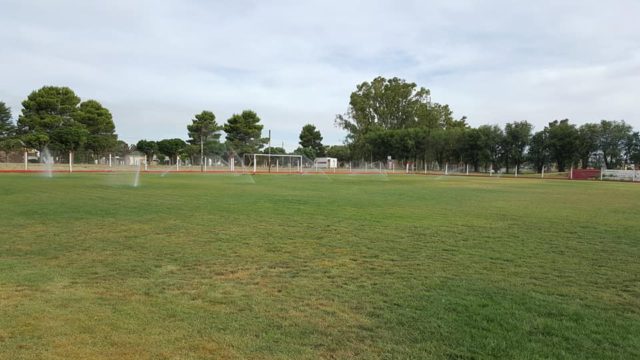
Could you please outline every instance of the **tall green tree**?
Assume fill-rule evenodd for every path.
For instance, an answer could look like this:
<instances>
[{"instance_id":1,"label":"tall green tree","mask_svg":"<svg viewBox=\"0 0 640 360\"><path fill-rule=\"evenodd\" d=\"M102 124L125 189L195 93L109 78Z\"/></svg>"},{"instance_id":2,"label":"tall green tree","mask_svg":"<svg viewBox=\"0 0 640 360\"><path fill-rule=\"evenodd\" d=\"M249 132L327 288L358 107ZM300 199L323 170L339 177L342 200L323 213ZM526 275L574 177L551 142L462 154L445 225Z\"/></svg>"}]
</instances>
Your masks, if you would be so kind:
<instances>
[{"instance_id":1,"label":"tall green tree","mask_svg":"<svg viewBox=\"0 0 640 360\"><path fill-rule=\"evenodd\" d=\"M315 159L316 155L313 149L312 148L308 148L298 147L293 152L293 154L297 155L301 155L306 158L311 159Z\"/></svg>"},{"instance_id":2,"label":"tall green tree","mask_svg":"<svg viewBox=\"0 0 640 360\"><path fill-rule=\"evenodd\" d=\"M503 153L505 157L505 166L508 174L509 170L509 164L513 164L519 169L525 158L525 152L531 138L532 125L526 121L517 122L508 123L505 125L503 145L504 143Z\"/></svg>"},{"instance_id":3,"label":"tall green tree","mask_svg":"<svg viewBox=\"0 0 640 360\"><path fill-rule=\"evenodd\" d=\"M22 103L23 107L22 112L18 119L17 124L18 132L24 136L25 143L29 146L37 149L41 149L45 146L50 143L53 132L64 126L69 127L74 118L80 99L69 87L63 87L45 86L38 90L32 92ZM70 127L76 129L75 125Z\"/></svg>"},{"instance_id":4,"label":"tall green tree","mask_svg":"<svg viewBox=\"0 0 640 360\"><path fill-rule=\"evenodd\" d=\"M627 163L634 164L636 169L640 168L640 132L634 132L628 136L626 148L625 152L627 157Z\"/></svg>"},{"instance_id":5,"label":"tall green tree","mask_svg":"<svg viewBox=\"0 0 640 360\"><path fill-rule=\"evenodd\" d=\"M20 149L24 148L24 144L20 139L13 137L14 138L10 138L0 139L0 151L6 152L5 153L5 162L9 163L9 157L11 153L11 152L20 150Z\"/></svg>"},{"instance_id":6,"label":"tall green tree","mask_svg":"<svg viewBox=\"0 0 640 360\"><path fill-rule=\"evenodd\" d=\"M158 142L158 152L166 156L170 159L170 164L177 162L178 157L184 150L187 146L187 143L181 139L177 138L172 139L165 139Z\"/></svg>"},{"instance_id":7,"label":"tall green tree","mask_svg":"<svg viewBox=\"0 0 640 360\"><path fill-rule=\"evenodd\" d=\"M202 111L201 113L196 115L192 121L192 124L187 126L188 133L190 138L189 143L193 145L198 145L200 152L200 161L201 171L204 171L204 166L205 144L211 141L219 142L220 132L223 128L216 123L214 113L210 111Z\"/></svg>"},{"instance_id":8,"label":"tall green tree","mask_svg":"<svg viewBox=\"0 0 640 360\"><path fill-rule=\"evenodd\" d=\"M50 137L51 143L54 149L69 154L69 165L71 171L71 165L74 161L74 153L85 144L90 133L84 125L72 119L64 120L64 123L53 130Z\"/></svg>"},{"instance_id":9,"label":"tall green tree","mask_svg":"<svg viewBox=\"0 0 640 360\"><path fill-rule=\"evenodd\" d=\"M158 143L154 141L145 140L143 139L144 140L139 140L136 145L136 149L140 152L144 153L146 157L148 163L152 161L154 156L158 151Z\"/></svg>"},{"instance_id":10,"label":"tall green tree","mask_svg":"<svg viewBox=\"0 0 640 360\"><path fill-rule=\"evenodd\" d=\"M0 102L0 140L7 139L11 137L15 134L15 126L12 121L12 117L11 110L4 102Z\"/></svg>"},{"instance_id":11,"label":"tall green tree","mask_svg":"<svg viewBox=\"0 0 640 360\"><path fill-rule=\"evenodd\" d=\"M423 128L431 130L453 127L466 127L465 117L459 120L453 119L452 112L448 106L431 102L429 90L398 78L387 79L383 77L378 77L369 82L364 82L358 85L350 97L349 106L346 114L336 116L335 124L347 131L347 140L355 157L369 157L373 152L372 146L366 142L367 134L372 132L413 128ZM380 140L382 135L378 134L367 138ZM395 136L399 134L390 134L388 136ZM399 136L407 140L407 136Z\"/></svg>"},{"instance_id":12,"label":"tall green tree","mask_svg":"<svg viewBox=\"0 0 640 360\"><path fill-rule=\"evenodd\" d=\"M484 154L487 150L484 146L483 134L476 128L473 128L466 131L462 139L462 147L461 151L464 163L465 162L472 165L474 172L479 172L480 163L482 159L488 157Z\"/></svg>"},{"instance_id":13,"label":"tall green tree","mask_svg":"<svg viewBox=\"0 0 640 360\"><path fill-rule=\"evenodd\" d=\"M530 144L527 155L527 159L532 163L538 173L542 172L544 166L549 163L550 159L547 140L547 129L534 133L531 139Z\"/></svg>"},{"instance_id":14,"label":"tall green tree","mask_svg":"<svg viewBox=\"0 0 640 360\"><path fill-rule=\"evenodd\" d=\"M286 150L284 148L280 147L267 147L261 151L263 152L261 153L266 154L279 155L283 155L287 154Z\"/></svg>"},{"instance_id":15,"label":"tall green tree","mask_svg":"<svg viewBox=\"0 0 640 360\"><path fill-rule=\"evenodd\" d=\"M344 162L352 160L351 157L350 151L348 146L344 145L332 145L334 146L329 146L327 150L326 151L327 156L330 157L337 158L339 162Z\"/></svg>"},{"instance_id":16,"label":"tall green tree","mask_svg":"<svg viewBox=\"0 0 640 360\"><path fill-rule=\"evenodd\" d=\"M606 168L609 169L621 166L624 159L623 155L624 155L625 142L632 133L632 127L623 121L614 121L602 120L600 124L600 132L599 147L603 154L603 158Z\"/></svg>"},{"instance_id":17,"label":"tall green tree","mask_svg":"<svg viewBox=\"0 0 640 360\"><path fill-rule=\"evenodd\" d=\"M590 161L593 155L598 152L599 148L600 130L600 124L587 123L582 125L578 129L577 155L580 162L580 166L585 169L590 165Z\"/></svg>"},{"instance_id":18,"label":"tall green tree","mask_svg":"<svg viewBox=\"0 0 640 360\"><path fill-rule=\"evenodd\" d=\"M398 78L387 79L383 77L378 77L369 82L364 82L358 85L355 91L351 94L348 113L344 116L340 115L336 119L339 125L349 131L351 136L356 136L364 134L369 130L382 129L396 129L416 126L417 119L416 114L419 107L428 105L430 100L430 93L428 89L420 88L414 83L410 83Z\"/></svg>"},{"instance_id":19,"label":"tall green tree","mask_svg":"<svg viewBox=\"0 0 640 360\"><path fill-rule=\"evenodd\" d=\"M305 149L310 149L306 151L311 155L312 155L311 159L320 156L324 156L324 147L322 143L323 138L319 130L317 130L315 126L311 124L307 124L303 126L303 127L299 136L300 141L299 142L300 146Z\"/></svg>"},{"instance_id":20,"label":"tall green tree","mask_svg":"<svg viewBox=\"0 0 640 360\"><path fill-rule=\"evenodd\" d=\"M550 160L555 162L559 172L565 172L568 166L569 166L577 160L578 155L577 151L579 138L578 131L574 124L570 124L568 118L560 121L556 120L548 124L550 125L546 128L547 134L547 145L549 152Z\"/></svg>"},{"instance_id":21,"label":"tall green tree","mask_svg":"<svg viewBox=\"0 0 640 360\"><path fill-rule=\"evenodd\" d=\"M246 110L239 114L235 114L229 118L223 128L226 135L226 139L228 144L235 153L242 158L245 154L258 153L263 146L267 143L266 139L261 138L261 135L263 127L260 123L260 119L254 111Z\"/></svg>"},{"instance_id":22,"label":"tall green tree","mask_svg":"<svg viewBox=\"0 0 640 360\"><path fill-rule=\"evenodd\" d=\"M77 122L84 125L88 131L85 148L90 151L95 155L99 156L104 155L115 148L117 141L117 136L115 132L115 125L113 121L112 115L109 110L104 107L96 100L88 100L83 102L79 106L74 117Z\"/></svg>"},{"instance_id":23,"label":"tall green tree","mask_svg":"<svg viewBox=\"0 0 640 360\"><path fill-rule=\"evenodd\" d=\"M6 106L4 102L0 102L0 150L5 152L5 161L8 162L10 152L18 150L22 147L22 142L14 137L16 128L12 121L12 117L10 108Z\"/></svg>"},{"instance_id":24,"label":"tall green tree","mask_svg":"<svg viewBox=\"0 0 640 360\"><path fill-rule=\"evenodd\" d=\"M428 103L416 108L417 127L432 129L466 128L468 126L466 122L466 116L459 119L454 118L453 113L449 106L450 105L435 103Z\"/></svg>"},{"instance_id":25,"label":"tall green tree","mask_svg":"<svg viewBox=\"0 0 640 360\"><path fill-rule=\"evenodd\" d=\"M481 135L483 146L483 150L481 153L481 161L485 166L486 169L494 169L499 168L501 164L500 160L502 157L502 145L504 142L504 132L498 125L483 125L477 128Z\"/></svg>"},{"instance_id":26,"label":"tall green tree","mask_svg":"<svg viewBox=\"0 0 640 360\"><path fill-rule=\"evenodd\" d=\"M136 146L132 144L132 145L127 144L125 141L121 140L117 140L114 150L116 156L123 157L130 154L136 150Z\"/></svg>"}]
</instances>

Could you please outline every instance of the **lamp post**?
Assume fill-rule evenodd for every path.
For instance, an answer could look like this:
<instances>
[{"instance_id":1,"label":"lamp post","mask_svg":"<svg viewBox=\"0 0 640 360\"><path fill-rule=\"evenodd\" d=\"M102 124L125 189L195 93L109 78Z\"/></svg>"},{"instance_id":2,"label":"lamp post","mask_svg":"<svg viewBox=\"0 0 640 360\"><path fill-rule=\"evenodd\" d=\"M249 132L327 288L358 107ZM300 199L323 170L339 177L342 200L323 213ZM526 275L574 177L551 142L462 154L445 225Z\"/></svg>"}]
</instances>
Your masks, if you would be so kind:
<instances>
[{"instance_id":1,"label":"lamp post","mask_svg":"<svg viewBox=\"0 0 640 360\"><path fill-rule=\"evenodd\" d=\"M268 153L268 171L270 174L271 170L271 132L270 128L268 132L269 136Z\"/></svg>"}]
</instances>

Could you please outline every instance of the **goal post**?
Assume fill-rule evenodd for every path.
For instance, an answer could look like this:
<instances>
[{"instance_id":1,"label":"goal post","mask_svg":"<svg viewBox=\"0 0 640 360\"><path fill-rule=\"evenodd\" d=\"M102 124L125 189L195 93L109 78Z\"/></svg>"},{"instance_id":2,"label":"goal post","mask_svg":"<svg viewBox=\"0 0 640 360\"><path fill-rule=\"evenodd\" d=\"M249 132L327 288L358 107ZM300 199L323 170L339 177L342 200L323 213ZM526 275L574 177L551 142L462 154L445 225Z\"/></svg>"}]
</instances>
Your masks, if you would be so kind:
<instances>
[{"instance_id":1,"label":"goal post","mask_svg":"<svg viewBox=\"0 0 640 360\"><path fill-rule=\"evenodd\" d=\"M286 173L302 173L303 159L302 155L278 154L255 154L245 154L251 164L253 174L254 173L263 172Z\"/></svg>"}]
</instances>

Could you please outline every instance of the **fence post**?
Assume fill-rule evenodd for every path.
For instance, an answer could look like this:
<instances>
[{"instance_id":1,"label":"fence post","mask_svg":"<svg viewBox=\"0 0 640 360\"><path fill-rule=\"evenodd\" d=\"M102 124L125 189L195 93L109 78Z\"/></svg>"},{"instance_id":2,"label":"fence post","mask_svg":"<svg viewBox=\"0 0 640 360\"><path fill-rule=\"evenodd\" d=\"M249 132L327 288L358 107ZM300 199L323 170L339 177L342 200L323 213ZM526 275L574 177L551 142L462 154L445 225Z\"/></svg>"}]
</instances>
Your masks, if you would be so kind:
<instances>
[{"instance_id":1,"label":"fence post","mask_svg":"<svg viewBox=\"0 0 640 360\"><path fill-rule=\"evenodd\" d=\"M24 169L25 171L28 170L28 153L26 150L23 155L24 159Z\"/></svg>"}]
</instances>

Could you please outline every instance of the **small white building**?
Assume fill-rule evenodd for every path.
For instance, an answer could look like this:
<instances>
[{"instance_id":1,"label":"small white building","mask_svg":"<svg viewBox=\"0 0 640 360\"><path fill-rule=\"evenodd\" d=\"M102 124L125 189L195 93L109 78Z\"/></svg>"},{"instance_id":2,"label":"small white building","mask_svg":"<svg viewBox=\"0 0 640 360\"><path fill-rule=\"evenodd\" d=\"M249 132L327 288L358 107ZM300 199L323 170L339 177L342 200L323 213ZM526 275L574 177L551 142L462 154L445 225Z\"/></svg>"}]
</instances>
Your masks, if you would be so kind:
<instances>
[{"instance_id":1,"label":"small white building","mask_svg":"<svg viewBox=\"0 0 640 360\"><path fill-rule=\"evenodd\" d=\"M337 158L323 157L319 157L314 160L314 165L316 168L320 168L333 169L337 168L338 164Z\"/></svg>"},{"instance_id":2,"label":"small white building","mask_svg":"<svg viewBox=\"0 0 640 360\"><path fill-rule=\"evenodd\" d=\"M146 157L144 154L136 153L131 153L133 154L129 154L125 155L123 165L136 166L144 165L145 161L146 161Z\"/></svg>"}]
</instances>

